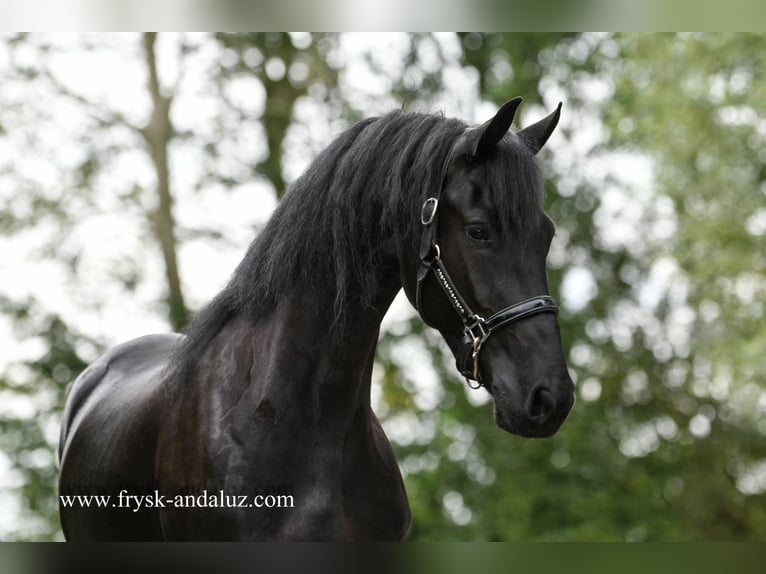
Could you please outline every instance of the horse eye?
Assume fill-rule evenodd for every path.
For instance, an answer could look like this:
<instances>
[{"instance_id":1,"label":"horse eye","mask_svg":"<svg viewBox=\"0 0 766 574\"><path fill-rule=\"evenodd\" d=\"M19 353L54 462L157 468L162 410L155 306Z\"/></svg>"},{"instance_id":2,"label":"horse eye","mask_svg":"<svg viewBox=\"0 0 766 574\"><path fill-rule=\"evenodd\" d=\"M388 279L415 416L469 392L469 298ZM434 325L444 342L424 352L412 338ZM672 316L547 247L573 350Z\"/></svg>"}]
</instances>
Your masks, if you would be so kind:
<instances>
[{"instance_id":1,"label":"horse eye","mask_svg":"<svg viewBox=\"0 0 766 574\"><path fill-rule=\"evenodd\" d=\"M468 230L469 237L477 241L488 241L489 237L488 233L484 229L477 227L473 227Z\"/></svg>"}]
</instances>

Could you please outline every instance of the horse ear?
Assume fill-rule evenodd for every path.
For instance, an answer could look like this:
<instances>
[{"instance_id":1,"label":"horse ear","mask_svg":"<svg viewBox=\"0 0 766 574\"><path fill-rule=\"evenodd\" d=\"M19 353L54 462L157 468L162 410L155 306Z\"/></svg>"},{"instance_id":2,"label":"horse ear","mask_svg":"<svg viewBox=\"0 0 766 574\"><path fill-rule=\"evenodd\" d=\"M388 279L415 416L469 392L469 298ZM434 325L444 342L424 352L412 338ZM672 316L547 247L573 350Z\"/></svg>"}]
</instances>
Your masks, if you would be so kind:
<instances>
[{"instance_id":1,"label":"horse ear","mask_svg":"<svg viewBox=\"0 0 766 574\"><path fill-rule=\"evenodd\" d=\"M494 117L486 122L475 130L479 135L472 153L472 157L476 159L480 158L493 148L503 137L509 129L513 121L517 109L522 101L522 97L516 97L503 104Z\"/></svg>"},{"instance_id":2,"label":"horse ear","mask_svg":"<svg viewBox=\"0 0 766 574\"><path fill-rule=\"evenodd\" d=\"M529 126L518 132L517 134L533 153L537 154L547 141L558 123L562 104L560 101L556 110L546 117L536 123Z\"/></svg>"}]
</instances>

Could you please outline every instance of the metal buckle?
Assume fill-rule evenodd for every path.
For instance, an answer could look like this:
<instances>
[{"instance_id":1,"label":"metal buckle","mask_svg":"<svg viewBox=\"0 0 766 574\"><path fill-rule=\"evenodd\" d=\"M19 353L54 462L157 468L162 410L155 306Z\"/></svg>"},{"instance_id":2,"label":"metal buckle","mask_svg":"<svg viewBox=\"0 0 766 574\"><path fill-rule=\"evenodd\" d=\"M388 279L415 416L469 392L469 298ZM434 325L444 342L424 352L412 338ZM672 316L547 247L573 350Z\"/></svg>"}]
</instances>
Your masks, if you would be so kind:
<instances>
[{"instance_id":1,"label":"metal buckle","mask_svg":"<svg viewBox=\"0 0 766 574\"><path fill-rule=\"evenodd\" d=\"M434 197L426 199L422 207L421 214L421 222L423 226L428 226L432 223L435 218L437 212L438 204L438 199Z\"/></svg>"},{"instance_id":2,"label":"metal buckle","mask_svg":"<svg viewBox=\"0 0 766 574\"><path fill-rule=\"evenodd\" d=\"M480 315L474 315L472 323L465 326L464 331L466 333L471 337L474 349L477 353L480 347L489 335L489 333L486 328L486 322ZM478 335L473 331L478 327Z\"/></svg>"},{"instance_id":3,"label":"metal buckle","mask_svg":"<svg viewBox=\"0 0 766 574\"><path fill-rule=\"evenodd\" d=\"M471 378L466 377L466 382L471 389L476 389L482 386L480 379L478 359L480 350L482 345L490 335L491 331L487 331L486 322L480 315L474 315L472 323L465 326L464 331L470 336L472 343L472 355L473 369ZM475 381L475 385L471 384L471 380Z\"/></svg>"}]
</instances>

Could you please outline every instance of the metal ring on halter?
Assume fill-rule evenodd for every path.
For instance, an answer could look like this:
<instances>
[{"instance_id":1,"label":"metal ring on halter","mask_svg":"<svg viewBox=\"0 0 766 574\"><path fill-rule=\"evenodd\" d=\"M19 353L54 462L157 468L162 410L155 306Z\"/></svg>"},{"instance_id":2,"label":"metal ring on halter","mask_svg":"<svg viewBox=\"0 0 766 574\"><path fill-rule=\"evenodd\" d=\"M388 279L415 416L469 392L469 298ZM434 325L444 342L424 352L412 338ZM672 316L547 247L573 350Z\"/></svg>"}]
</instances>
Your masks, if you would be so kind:
<instances>
[{"instance_id":1,"label":"metal ring on halter","mask_svg":"<svg viewBox=\"0 0 766 574\"><path fill-rule=\"evenodd\" d=\"M468 377L464 377L467 385L470 389L475 390L480 388L483 386L481 382L480 381L476 379L472 379Z\"/></svg>"},{"instance_id":2,"label":"metal ring on halter","mask_svg":"<svg viewBox=\"0 0 766 574\"><path fill-rule=\"evenodd\" d=\"M439 202L437 198L433 197L426 199L422 207L421 214L421 224L425 226L429 226L434 220L436 216L437 211Z\"/></svg>"}]
</instances>

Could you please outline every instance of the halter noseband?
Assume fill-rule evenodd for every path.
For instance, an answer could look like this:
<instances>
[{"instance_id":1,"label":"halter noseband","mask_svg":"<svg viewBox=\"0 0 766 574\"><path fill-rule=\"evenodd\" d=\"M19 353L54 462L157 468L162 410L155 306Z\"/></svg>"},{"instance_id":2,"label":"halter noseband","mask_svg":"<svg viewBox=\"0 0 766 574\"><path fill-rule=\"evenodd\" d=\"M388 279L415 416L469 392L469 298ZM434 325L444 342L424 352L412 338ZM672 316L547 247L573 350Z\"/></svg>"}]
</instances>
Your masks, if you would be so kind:
<instances>
[{"instance_id":1,"label":"halter noseband","mask_svg":"<svg viewBox=\"0 0 766 574\"><path fill-rule=\"evenodd\" d=\"M420 247L420 259L421 263L417 276L416 299L416 307L424 321L428 323L422 309L422 287L429 274L433 274L463 323L464 335L457 361L457 366L469 386L474 389L482 386L479 369L479 353L483 344L491 334L502 327L536 314L544 312L558 313L558 309L552 297L545 295L531 298L505 308L493 314L487 319L473 312L452 280L442 260L442 254L437 239L437 232L439 197L446 182L447 171L452 155L451 151L443 167L440 185L437 196L426 199L422 207L420 216L423 229Z\"/></svg>"}]
</instances>

